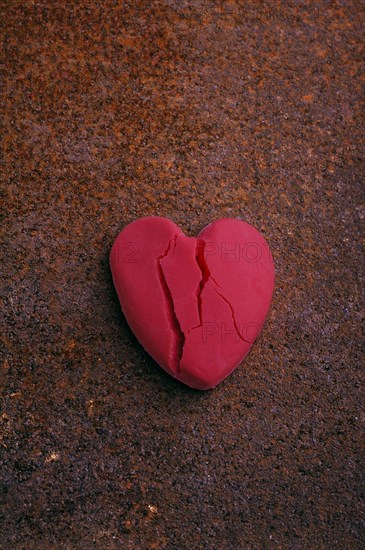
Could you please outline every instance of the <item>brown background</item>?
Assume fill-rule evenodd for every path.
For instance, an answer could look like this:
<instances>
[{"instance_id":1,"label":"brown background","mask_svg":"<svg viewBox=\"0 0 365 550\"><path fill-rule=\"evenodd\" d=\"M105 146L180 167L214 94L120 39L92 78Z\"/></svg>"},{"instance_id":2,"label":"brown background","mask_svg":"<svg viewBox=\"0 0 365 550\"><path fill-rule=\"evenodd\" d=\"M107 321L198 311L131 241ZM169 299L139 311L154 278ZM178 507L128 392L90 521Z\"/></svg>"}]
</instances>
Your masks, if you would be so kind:
<instances>
[{"instance_id":1,"label":"brown background","mask_svg":"<svg viewBox=\"0 0 365 550\"><path fill-rule=\"evenodd\" d=\"M360 225L364 215L360 186L361 92L361 1L278 2L181 0L149 1L9 0L2 3L5 125L3 180L5 203L2 273L4 305L0 465L2 497L0 546L5 549L188 549L305 548L350 549L363 547L362 425L361 354L359 334L362 262ZM243 365L215 390L203 393L190 390L163 373L139 346L122 317L110 275L107 255L118 232L136 217L155 214L171 217L190 236L218 217L242 217L263 232L273 250L277 272L274 300L264 330Z\"/></svg>"}]
</instances>

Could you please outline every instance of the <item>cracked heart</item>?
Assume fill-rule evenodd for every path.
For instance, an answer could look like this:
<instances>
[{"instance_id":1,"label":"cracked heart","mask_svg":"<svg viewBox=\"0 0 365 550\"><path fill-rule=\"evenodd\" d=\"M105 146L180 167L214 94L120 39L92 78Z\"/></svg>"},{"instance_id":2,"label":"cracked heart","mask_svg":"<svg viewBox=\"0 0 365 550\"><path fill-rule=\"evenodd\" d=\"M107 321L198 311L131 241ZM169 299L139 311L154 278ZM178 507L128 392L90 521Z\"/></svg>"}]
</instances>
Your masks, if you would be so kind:
<instances>
[{"instance_id":1,"label":"cracked heart","mask_svg":"<svg viewBox=\"0 0 365 550\"><path fill-rule=\"evenodd\" d=\"M213 388L233 371L246 356L262 327L270 305L274 284L274 265L269 247L263 237L254 227L239 219L219 219L202 230L197 238L186 236L170 219L152 216L139 219L126 226L114 242L110 256L110 262L113 279L123 312L133 332L145 349L162 368L175 378L193 388L203 390Z\"/></svg>"}]
</instances>

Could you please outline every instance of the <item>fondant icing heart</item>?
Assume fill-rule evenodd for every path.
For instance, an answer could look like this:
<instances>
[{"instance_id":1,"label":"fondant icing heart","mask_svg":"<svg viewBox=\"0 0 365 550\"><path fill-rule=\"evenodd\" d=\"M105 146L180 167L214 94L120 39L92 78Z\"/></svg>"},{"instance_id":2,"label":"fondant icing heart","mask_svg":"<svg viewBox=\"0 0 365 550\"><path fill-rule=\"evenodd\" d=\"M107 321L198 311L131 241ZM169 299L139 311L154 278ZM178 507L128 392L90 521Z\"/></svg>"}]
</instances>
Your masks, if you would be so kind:
<instances>
[{"instance_id":1,"label":"fondant icing heart","mask_svg":"<svg viewBox=\"0 0 365 550\"><path fill-rule=\"evenodd\" d=\"M161 217L144 217L127 225L114 242L110 256L111 271L121 306L128 323L142 345L161 367L177 379L193 388L204 390L214 387L232 372L245 357L261 329L271 302L274 283L274 266L270 250L264 238L254 227L239 219L219 219L202 230L197 238L186 236L171 220Z\"/></svg>"}]
</instances>

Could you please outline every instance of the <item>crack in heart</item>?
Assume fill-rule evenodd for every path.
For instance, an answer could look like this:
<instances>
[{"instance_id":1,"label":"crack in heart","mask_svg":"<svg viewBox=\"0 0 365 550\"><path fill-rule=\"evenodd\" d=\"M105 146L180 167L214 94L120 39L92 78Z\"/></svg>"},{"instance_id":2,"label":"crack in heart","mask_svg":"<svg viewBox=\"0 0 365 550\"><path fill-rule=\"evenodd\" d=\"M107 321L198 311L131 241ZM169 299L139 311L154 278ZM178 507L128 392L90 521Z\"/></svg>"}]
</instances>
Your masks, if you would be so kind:
<instances>
[{"instance_id":1,"label":"crack in heart","mask_svg":"<svg viewBox=\"0 0 365 550\"><path fill-rule=\"evenodd\" d=\"M235 330L236 330L237 334L241 340L247 343L251 344L253 342L250 342L242 337L241 333L240 333L238 324L235 317L233 308L230 302L221 294L216 290L218 289L214 289L217 294L222 298L224 302L226 302L230 309Z\"/></svg>"},{"instance_id":2,"label":"crack in heart","mask_svg":"<svg viewBox=\"0 0 365 550\"><path fill-rule=\"evenodd\" d=\"M203 239L197 239L195 254L195 260L201 272L201 276L196 293L197 305L200 324L189 329L185 334L181 327L176 311L172 293L166 279L161 260L169 254L173 243L172 256L174 254L179 234L175 234L168 244L164 253L157 258L158 273L161 286L165 299L171 328L174 335L172 362L171 368L177 373L181 372L180 366L184 350L184 346L188 335L192 330L203 327L202 313L203 303L202 294L206 284L210 279L223 293L223 288L218 283L211 274L210 270L205 257L206 243ZM234 314L234 310L231 304L224 295L214 288L215 292L228 306L230 310L234 327L237 334L242 341L250 344L251 342L243 338L239 330L238 324Z\"/></svg>"},{"instance_id":3,"label":"crack in heart","mask_svg":"<svg viewBox=\"0 0 365 550\"><path fill-rule=\"evenodd\" d=\"M205 284L210 278L213 282L216 286L218 286L223 292L223 288L218 283L212 275L210 271L209 267L206 261L205 255L206 245L206 241L201 239L197 239L196 259L199 267L201 270L203 277L207 277L206 278Z\"/></svg>"},{"instance_id":4,"label":"crack in heart","mask_svg":"<svg viewBox=\"0 0 365 550\"><path fill-rule=\"evenodd\" d=\"M200 267L202 274L202 279L199 286L198 299L199 312L200 322L200 326L202 326L202 319L201 312L202 302L201 295L205 285L210 278L216 286L223 292L223 289L214 278L211 274L210 270L206 261L205 254L206 242L201 239L197 239L196 259L199 267ZM215 292L226 302L230 309L235 330L240 338L242 340L248 343L250 343L241 336L239 329L238 324L235 317L233 307L229 301L214 287Z\"/></svg>"},{"instance_id":5,"label":"crack in heart","mask_svg":"<svg viewBox=\"0 0 365 550\"><path fill-rule=\"evenodd\" d=\"M202 277L199 283L197 290L197 302L200 324L196 327L192 328L197 328L202 325L202 293L206 284L210 277L210 272L205 260L204 254L206 242L200 239L197 239L197 242L195 254L195 258L202 275Z\"/></svg>"},{"instance_id":6,"label":"crack in heart","mask_svg":"<svg viewBox=\"0 0 365 550\"><path fill-rule=\"evenodd\" d=\"M175 310L174 303L171 291L167 283L161 262L162 259L167 256L170 250L172 243L174 243L173 253L175 249L178 234L175 234L171 240L170 240L164 253L157 258L158 275L163 293L165 298L166 308L169 318L171 328L174 335L175 341L173 345L172 367L175 372L180 372L180 364L183 352L186 337L182 330Z\"/></svg>"}]
</instances>

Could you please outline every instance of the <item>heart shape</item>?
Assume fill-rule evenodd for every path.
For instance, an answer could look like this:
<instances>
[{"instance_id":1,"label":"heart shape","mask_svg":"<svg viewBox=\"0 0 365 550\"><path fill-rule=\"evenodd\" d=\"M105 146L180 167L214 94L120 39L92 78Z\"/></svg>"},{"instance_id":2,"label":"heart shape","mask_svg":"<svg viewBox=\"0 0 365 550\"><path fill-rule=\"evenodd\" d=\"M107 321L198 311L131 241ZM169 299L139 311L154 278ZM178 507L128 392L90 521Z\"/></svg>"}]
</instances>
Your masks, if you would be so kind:
<instances>
[{"instance_id":1,"label":"heart shape","mask_svg":"<svg viewBox=\"0 0 365 550\"><path fill-rule=\"evenodd\" d=\"M232 372L246 356L261 329L271 302L274 284L274 265L269 247L261 234L249 224L239 219L219 219L202 230L197 238L187 237L170 219L153 216L138 219L125 227L114 242L110 256L110 262L113 279L123 312L133 332L145 349L163 369L182 382L195 389L205 390L214 387Z\"/></svg>"}]
</instances>

